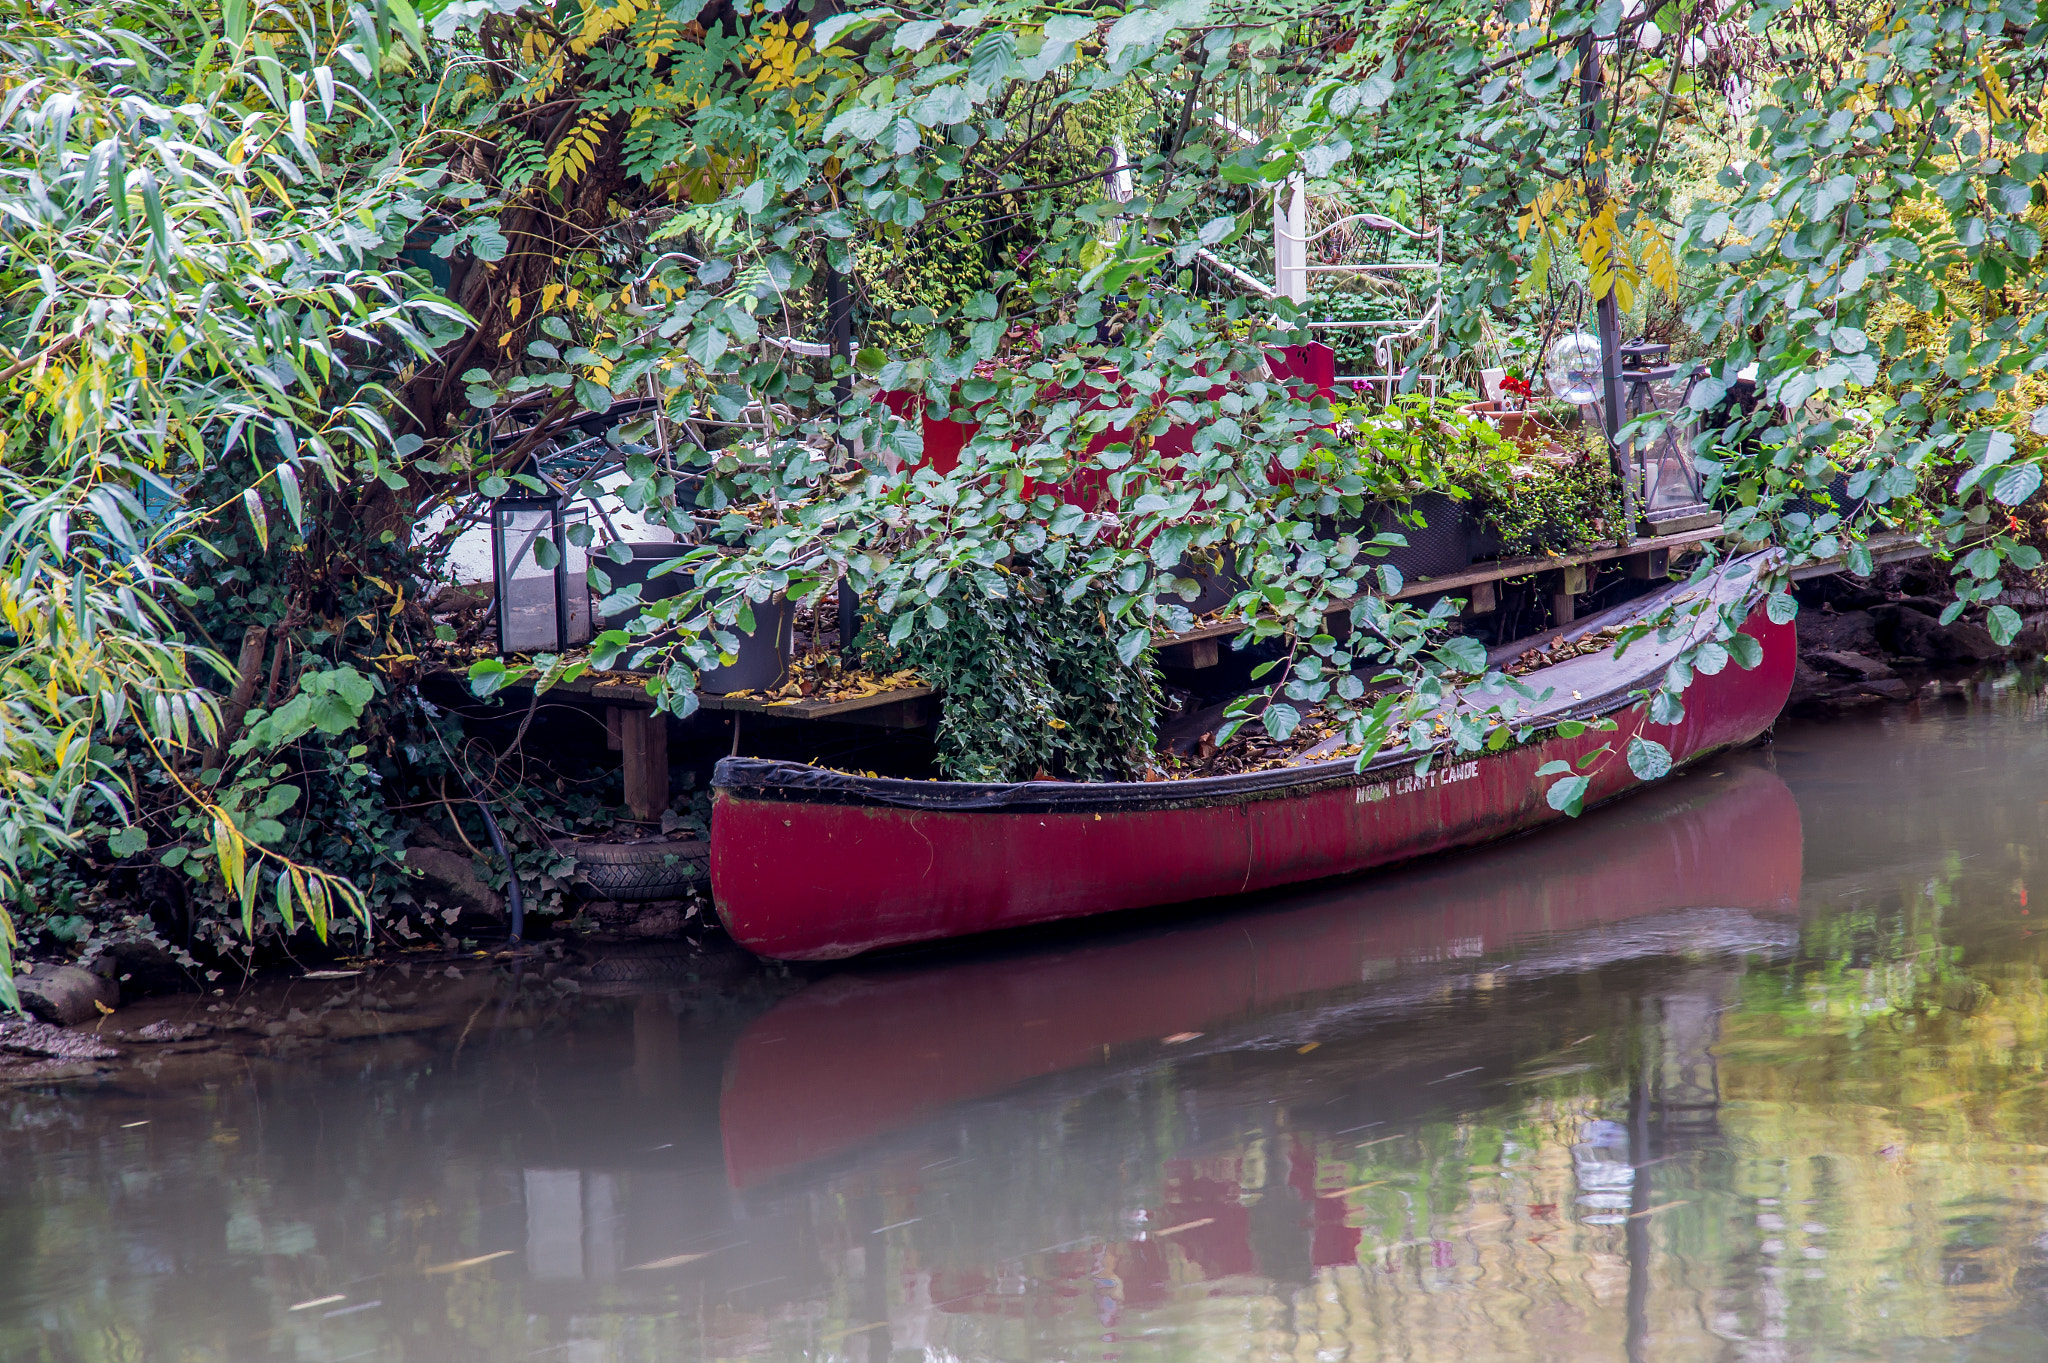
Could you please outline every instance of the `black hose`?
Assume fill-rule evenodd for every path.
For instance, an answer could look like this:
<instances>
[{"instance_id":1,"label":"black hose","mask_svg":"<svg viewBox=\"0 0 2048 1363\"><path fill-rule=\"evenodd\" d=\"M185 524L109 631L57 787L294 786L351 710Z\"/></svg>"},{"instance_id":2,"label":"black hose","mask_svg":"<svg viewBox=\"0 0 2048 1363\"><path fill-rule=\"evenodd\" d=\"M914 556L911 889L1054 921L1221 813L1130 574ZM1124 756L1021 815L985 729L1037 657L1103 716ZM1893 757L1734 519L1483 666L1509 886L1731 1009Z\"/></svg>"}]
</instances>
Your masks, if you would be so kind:
<instances>
[{"instance_id":1,"label":"black hose","mask_svg":"<svg viewBox=\"0 0 2048 1363\"><path fill-rule=\"evenodd\" d=\"M519 944L523 941L524 911L523 896L517 872L498 824L486 803L478 797L466 774L458 771L458 777L462 780L472 802L480 812L495 852L505 863L508 877L506 891L510 920L510 934L507 945Z\"/></svg>"}]
</instances>

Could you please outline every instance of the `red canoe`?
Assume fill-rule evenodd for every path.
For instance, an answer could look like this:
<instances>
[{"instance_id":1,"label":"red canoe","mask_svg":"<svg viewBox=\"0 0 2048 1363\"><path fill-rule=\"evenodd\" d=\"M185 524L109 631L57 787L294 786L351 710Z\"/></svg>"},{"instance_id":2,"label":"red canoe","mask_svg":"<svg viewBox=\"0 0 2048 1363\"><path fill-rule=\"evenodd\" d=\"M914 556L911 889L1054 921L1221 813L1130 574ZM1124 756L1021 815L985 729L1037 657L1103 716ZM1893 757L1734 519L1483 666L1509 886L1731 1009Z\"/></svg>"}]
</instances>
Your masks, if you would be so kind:
<instances>
[{"instance_id":1,"label":"red canoe","mask_svg":"<svg viewBox=\"0 0 2048 1363\"><path fill-rule=\"evenodd\" d=\"M1683 643L1643 639L1617 659L1610 650L1573 658L1523 678L1552 698L1527 716L1539 728L1567 719L1614 718L1619 728L1547 739L1496 754L1446 760L1418 779L1411 757L1389 754L1358 773L1347 759L1240 775L1158 783L963 783L864 778L797 763L738 758L722 760L715 771L710 871L717 912L735 940L761 956L828 961L896 945L1238 894L1358 872L1505 837L1565 817L1549 807L1538 768L1558 759L1573 762L1607 744L1618 755L1637 732L1662 743L1679 766L1756 737L1777 717L1788 695L1797 657L1793 627L1770 622L1758 607L1742 628L1762 645L1762 663L1695 679L1678 725L1651 725L1637 695L1656 682ZM1580 634L1690 591L1737 603L1754 594L1754 562L1725 567L1699 588L1678 585L1573 627ZM1585 802L1590 807L1640 786L1625 760L1598 763Z\"/></svg>"}]
</instances>

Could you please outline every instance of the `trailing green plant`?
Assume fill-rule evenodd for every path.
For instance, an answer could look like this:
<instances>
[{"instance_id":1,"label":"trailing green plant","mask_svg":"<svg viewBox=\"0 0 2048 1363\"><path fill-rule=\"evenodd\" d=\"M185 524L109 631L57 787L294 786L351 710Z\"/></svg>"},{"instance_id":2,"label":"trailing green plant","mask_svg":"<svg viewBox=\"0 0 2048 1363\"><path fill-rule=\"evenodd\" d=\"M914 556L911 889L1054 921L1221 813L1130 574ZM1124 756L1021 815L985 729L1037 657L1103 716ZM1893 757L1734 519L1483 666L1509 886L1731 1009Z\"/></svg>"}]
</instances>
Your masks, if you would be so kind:
<instances>
[{"instance_id":1,"label":"trailing green plant","mask_svg":"<svg viewBox=\"0 0 2048 1363\"><path fill-rule=\"evenodd\" d=\"M1339 488L1349 489L1354 478L1358 489L1343 495L1358 497L1363 504L1400 504L1423 492L1439 492L1462 500L1470 496L1475 477L1489 477L1493 468L1514 456L1514 451L1484 419L1461 411L1457 399L1405 393L1384 404L1332 405L1343 443L1323 458L1335 460L1341 470Z\"/></svg>"},{"instance_id":2,"label":"trailing green plant","mask_svg":"<svg viewBox=\"0 0 2048 1363\"><path fill-rule=\"evenodd\" d=\"M1607 541L1617 534L1621 523L1617 479L1604 448L1595 448L1563 464L1542 460L1515 465L1502 477L1490 478L1474 496L1474 510L1498 537L1503 553L1510 556L1562 553L1574 547Z\"/></svg>"},{"instance_id":3,"label":"trailing green plant","mask_svg":"<svg viewBox=\"0 0 2048 1363\"><path fill-rule=\"evenodd\" d=\"M872 620L865 638L870 665L884 672L913 666L946 696L936 739L938 766L949 779L1005 782L1047 777L1070 780L1142 780L1148 768L1157 720L1159 692L1155 665L1149 651L1129 661L1120 656L1100 610L1085 594L1071 592L1078 575L1041 560L1026 559L1002 573L1004 594L996 597L972 581L952 585L935 602L937 609L895 643L877 638Z\"/></svg>"},{"instance_id":4,"label":"trailing green plant","mask_svg":"<svg viewBox=\"0 0 2048 1363\"><path fill-rule=\"evenodd\" d=\"M913 348L937 316L954 312L988 284L990 247L980 218L957 212L921 224L899 237L860 243L855 250L855 266L866 311L861 332L871 343L893 349Z\"/></svg>"}]
</instances>

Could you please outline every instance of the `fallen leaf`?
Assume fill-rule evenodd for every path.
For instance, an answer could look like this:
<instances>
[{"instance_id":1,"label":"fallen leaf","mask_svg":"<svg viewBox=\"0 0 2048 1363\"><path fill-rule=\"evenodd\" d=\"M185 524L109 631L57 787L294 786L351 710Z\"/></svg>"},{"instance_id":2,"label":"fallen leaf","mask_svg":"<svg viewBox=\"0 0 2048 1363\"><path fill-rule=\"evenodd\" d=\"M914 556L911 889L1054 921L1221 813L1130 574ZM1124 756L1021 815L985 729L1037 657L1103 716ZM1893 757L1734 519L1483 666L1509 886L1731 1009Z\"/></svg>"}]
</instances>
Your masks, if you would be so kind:
<instances>
[{"instance_id":1,"label":"fallen leaf","mask_svg":"<svg viewBox=\"0 0 2048 1363\"><path fill-rule=\"evenodd\" d=\"M627 1271L653 1271L679 1267L709 1257L712 1251L676 1255L628 1267Z\"/></svg>"},{"instance_id":2,"label":"fallen leaf","mask_svg":"<svg viewBox=\"0 0 2048 1363\"><path fill-rule=\"evenodd\" d=\"M429 1267L423 1271L428 1275L437 1275L455 1272L515 1254L514 1250L507 1249L476 1257Z\"/></svg>"},{"instance_id":3,"label":"fallen leaf","mask_svg":"<svg viewBox=\"0 0 2048 1363\"><path fill-rule=\"evenodd\" d=\"M1179 1224L1153 1233L1151 1238L1156 1239L1174 1235L1186 1231L1209 1225L1214 1223L1215 1218L1208 1217Z\"/></svg>"}]
</instances>

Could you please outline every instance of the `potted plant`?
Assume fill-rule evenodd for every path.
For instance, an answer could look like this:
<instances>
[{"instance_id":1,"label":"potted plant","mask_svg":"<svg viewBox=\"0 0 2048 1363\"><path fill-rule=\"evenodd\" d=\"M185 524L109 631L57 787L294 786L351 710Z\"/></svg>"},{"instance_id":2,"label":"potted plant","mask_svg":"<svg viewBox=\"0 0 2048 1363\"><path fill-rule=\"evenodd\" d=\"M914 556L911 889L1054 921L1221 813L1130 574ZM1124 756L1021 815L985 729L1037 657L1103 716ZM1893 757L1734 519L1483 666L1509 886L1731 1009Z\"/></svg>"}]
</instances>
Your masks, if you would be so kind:
<instances>
[{"instance_id":1,"label":"potted plant","mask_svg":"<svg viewBox=\"0 0 2048 1363\"><path fill-rule=\"evenodd\" d=\"M1458 476L1458 470L1500 458L1507 447L1487 420L1441 399L1406 394L1381 407L1340 407L1340 429L1350 437L1338 450L1359 487L1362 515L1339 517L1338 525L1367 537L1388 532L1404 536L1408 545L1390 551L1386 560L1406 578L1437 577L1460 571L1472 561L1475 524L1467 504L1471 493Z\"/></svg>"},{"instance_id":2,"label":"potted plant","mask_svg":"<svg viewBox=\"0 0 2048 1363\"><path fill-rule=\"evenodd\" d=\"M1515 445L1503 444L1491 450L1474 450L1458 462L1451 474L1471 493L1470 509L1478 528L1475 536L1477 556L1516 557L1563 551L1608 539L1619 519L1615 473L1602 445L1583 430L1562 433L1532 457Z\"/></svg>"},{"instance_id":3,"label":"potted plant","mask_svg":"<svg viewBox=\"0 0 2048 1363\"><path fill-rule=\"evenodd\" d=\"M1553 447L1569 444L1568 433L1582 425L1579 409L1558 399L1538 396L1534 382L1516 369L1509 369L1499 383L1499 399L1464 403L1456 409L1462 414L1487 422L1506 440L1518 446L1526 455L1536 456Z\"/></svg>"}]
</instances>

